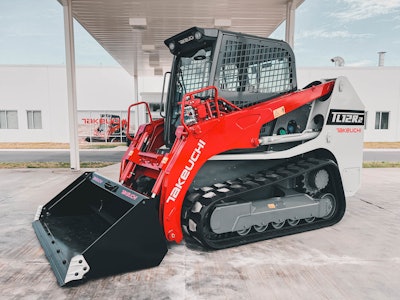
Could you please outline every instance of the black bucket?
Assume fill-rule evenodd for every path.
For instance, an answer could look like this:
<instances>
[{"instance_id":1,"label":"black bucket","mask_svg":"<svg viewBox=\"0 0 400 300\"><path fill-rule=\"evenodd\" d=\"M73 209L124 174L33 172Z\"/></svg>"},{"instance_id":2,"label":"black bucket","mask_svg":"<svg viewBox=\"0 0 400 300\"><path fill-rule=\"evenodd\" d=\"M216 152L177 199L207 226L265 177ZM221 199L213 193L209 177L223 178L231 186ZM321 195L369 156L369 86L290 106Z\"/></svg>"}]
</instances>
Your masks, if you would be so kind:
<instances>
[{"instance_id":1,"label":"black bucket","mask_svg":"<svg viewBox=\"0 0 400 300\"><path fill-rule=\"evenodd\" d=\"M167 251L166 241L157 214L157 201L109 180L93 172L83 174L53 199L44 206L40 207L33 223L33 227L55 274L59 284L62 286L71 281L86 278L98 277L153 267L160 264Z\"/></svg>"}]
</instances>

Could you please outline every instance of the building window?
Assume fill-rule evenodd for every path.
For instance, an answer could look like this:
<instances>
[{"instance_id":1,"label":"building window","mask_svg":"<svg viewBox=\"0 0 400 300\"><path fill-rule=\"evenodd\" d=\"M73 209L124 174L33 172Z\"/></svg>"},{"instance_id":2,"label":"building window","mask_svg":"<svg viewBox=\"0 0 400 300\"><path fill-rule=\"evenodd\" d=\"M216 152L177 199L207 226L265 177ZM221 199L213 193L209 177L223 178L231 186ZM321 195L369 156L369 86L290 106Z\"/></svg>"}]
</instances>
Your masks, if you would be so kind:
<instances>
[{"instance_id":1,"label":"building window","mask_svg":"<svg viewBox=\"0 0 400 300\"><path fill-rule=\"evenodd\" d=\"M161 105L158 103L149 103L150 108L151 112L156 112L160 111Z\"/></svg>"},{"instance_id":2,"label":"building window","mask_svg":"<svg viewBox=\"0 0 400 300\"><path fill-rule=\"evenodd\" d=\"M375 129L388 129L389 117L389 112L376 112L375 127Z\"/></svg>"},{"instance_id":3,"label":"building window","mask_svg":"<svg viewBox=\"0 0 400 300\"><path fill-rule=\"evenodd\" d=\"M27 117L28 125L28 129L42 129L42 122L41 111L37 111L31 110L33 111L27 111Z\"/></svg>"},{"instance_id":4,"label":"building window","mask_svg":"<svg viewBox=\"0 0 400 300\"><path fill-rule=\"evenodd\" d=\"M18 117L17 110L0 110L0 129L18 129Z\"/></svg>"}]
</instances>

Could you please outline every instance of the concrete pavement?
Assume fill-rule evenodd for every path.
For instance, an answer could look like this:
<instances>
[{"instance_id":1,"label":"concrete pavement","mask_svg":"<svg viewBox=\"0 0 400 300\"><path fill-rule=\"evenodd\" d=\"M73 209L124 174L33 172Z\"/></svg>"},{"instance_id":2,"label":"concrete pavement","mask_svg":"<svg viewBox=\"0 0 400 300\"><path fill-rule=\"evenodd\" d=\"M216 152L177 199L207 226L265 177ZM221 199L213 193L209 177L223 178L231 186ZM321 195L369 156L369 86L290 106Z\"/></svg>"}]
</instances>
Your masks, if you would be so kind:
<instances>
[{"instance_id":1,"label":"concrete pavement","mask_svg":"<svg viewBox=\"0 0 400 300\"><path fill-rule=\"evenodd\" d=\"M89 281L84 284L67 288L59 287L48 262L31 226L38 205L44 204L82 173L61 169L22 169L6 170L2 169L0 173L0 278L1 291L0 299L247 299L398 299L400 295L400 190L400 169L364 169L362 173L363 185L356 195L348 199L347 211L342 221L332 227L218 251L206 251L195 245L169 244L169 252L159 267ZM115 180L118 176L118 164L98 170L101 174Z\"/></svg>"}]
</instances>

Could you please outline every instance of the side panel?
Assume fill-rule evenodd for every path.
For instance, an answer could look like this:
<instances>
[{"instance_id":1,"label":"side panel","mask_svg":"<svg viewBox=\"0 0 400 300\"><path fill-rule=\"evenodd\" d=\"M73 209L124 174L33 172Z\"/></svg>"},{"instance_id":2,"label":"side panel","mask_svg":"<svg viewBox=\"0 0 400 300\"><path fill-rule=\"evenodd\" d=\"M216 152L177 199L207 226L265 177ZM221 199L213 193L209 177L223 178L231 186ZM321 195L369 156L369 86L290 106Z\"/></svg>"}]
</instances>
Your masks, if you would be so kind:
<instances>
[{"instance_id":1,"label":"side panel","mask_svg":"<svg viewBox=\"0 0 400 300\"><path fill-rule=\"evenodd\" d=\"M332 93L329 109L329 115L324 127L321 138L325 138L325 148L331 152L336 158L341 174L346 196L353 196L359 188L361 183L361 171L363 159L363 147L365 118L364 111L365 107L349 81L344 77L339 77Z\"/></svg>"},{"instance_id":2,"label":"side panel","mask_svg":"<svg viewBox=\"0 0 400 300\"><path fill-rule=\"evenodd\" d=\"M344 77L337 77L333 90L329 98L323 101L318 100L314 102L311 110L307 129L312 129L316 125L313 121L314 117L318 115L323 116L323 126L318 136L313 139L286 150L280 151L270 151L259 153L249 154L219 155L212 158L214 160L275 160L288 158L307 153L318 151L322 158L327 158L335 160L338 164L344 187L346 197L354 195L359 188L360 184L361 172L363 156L362 154L364 131L364 106L348 79Z\"/></svg>"}]
</instances>

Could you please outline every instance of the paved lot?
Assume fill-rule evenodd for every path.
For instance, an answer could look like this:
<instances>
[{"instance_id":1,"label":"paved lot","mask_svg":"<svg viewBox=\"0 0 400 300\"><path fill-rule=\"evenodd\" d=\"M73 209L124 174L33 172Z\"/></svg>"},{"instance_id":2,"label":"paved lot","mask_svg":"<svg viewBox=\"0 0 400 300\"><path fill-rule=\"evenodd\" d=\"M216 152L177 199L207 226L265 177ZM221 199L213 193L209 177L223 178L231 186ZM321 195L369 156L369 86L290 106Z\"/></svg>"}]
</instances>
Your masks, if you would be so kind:
<instances>
[{"instance_id":1,"label":"paved lot","mask_svg":"<svg viewBox=\"0 0 400 300\"><path fill-rule=\"evenodd\" d=\"M314 231L219 251L205 251L193 245L169 245L169 252L159 267L90 281L82 285L66 288L59 287L31 226L37 205L47 203L58 192L81 174L67 170L36 169L8 170L2 169L0 175L0 299L212 299L400 299L400 169L363 169L363 186L356 196L349 198L347 211L343 220L335 226ZM118 164L98 171L104 175L115 180L118 175Z\"/></svg>"},{"instance_id":2,"label":"paved lot","mask_svg":"<svg viewBox=\"0 0 400 300\"><path fill-rule=\"evenodd\" d=\"M376 161L395 162L400 162L400 149L364 149L363 154L363 160L366 161Z\"/></svg>"},{"instance_id":3,"label":"paved lot","mask_svg":"<svg viewBox=\"0 0 400 300\"><path fill-rule=\"evenodd\" d=\"M22 149L15 150L4 149L0 149L0 162L70 162L69 150L39 149L30 150ZM116 149L112 148L108 149L91 149L80 150L80 158L81 162L102 161L119 163L127 147L121 146ZM396 162L400 162L400 149L364 149L363 154L363 161L377 161Z\"/></svg>"},{"instance_id":4,"label":"paved lot","mask_svg":"<svg viewBox=\"0 0 400 300\"><path fill-rule=\"evenodd\" d=\"M19 150L10 150L0 149L0 162L70 162L70 154L69 150L59 149ZM121 149L87 149L79 151L80 161L83 162L91 162L95 161L106 162L112 162L119 163L127 147L121 147Z\"/></svg>"}]
</instances>

